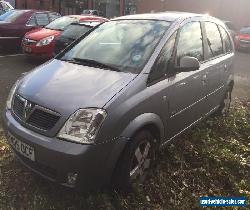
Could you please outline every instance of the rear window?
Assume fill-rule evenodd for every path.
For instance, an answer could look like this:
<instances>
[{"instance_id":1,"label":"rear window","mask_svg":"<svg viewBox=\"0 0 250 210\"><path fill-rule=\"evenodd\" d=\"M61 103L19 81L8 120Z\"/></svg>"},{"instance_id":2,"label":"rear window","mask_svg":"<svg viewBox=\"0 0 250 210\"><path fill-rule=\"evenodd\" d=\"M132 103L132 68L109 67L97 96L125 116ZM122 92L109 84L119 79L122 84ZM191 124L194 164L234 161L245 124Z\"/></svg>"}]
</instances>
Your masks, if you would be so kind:
<instances>
[{"instance_id":1,"label":"rear window","mask_svg":"<svg viewBox=\"0 0 250 210\"><path fill-rule=\"evenodd\" d=\"M66 37L71 39L75 39L74 40L78 38L83 35L91 29L93 27L77 24L73 24L71 25L63 32L61 36Z\"/></svg>"},{"instance_id":2,"label":"rear window","mask_svg":"<svg viewBox=\"0 0 250 210\"><path fill-rule=\"evenodd\" d=\"M241 34L250 34L250 27L244 27L246 28L242 28L240 31Z\"/></svg>"},{"instance_id":3,"label":"rear window","mask_svg":"<svg viewBox=\"0 0 250 210\"><path fill-rule=\"evenodd\" d=\"M23 15L26 11L14 10L10 10L12 11L9 11L4 14L0 16L0 21L13 22L18 18Z\"/></svg>"},{"instance_id":4,"label":"rear window","mask_svg":"<svg viewBox=\"0 0 250 210\"><path fill-rule=\"evenodd\" d=\"M236 27L232 24L234 23L229 22L225 22L225 24L228 28L229 30L236 31Z\"/></svg>"},{"instance_id":5,"label":"rear window","mask_svg":"<svg viewBox=\"0 0 250 210\"><path fill-rule=\"evenodd\" d=\"M71 24L74 23L79 22L79 19L75 17L65 16L66 17L61 17L55 20L46 26L47 29L49 29L63 31Z\"/></svg>"},{"instance_id":6,"label":"rear window","mask_svg":"<svg viewBox=\"0 0 250 210\"><path fill-rule=\"evenodd\" d=\"M37 13L36 16L37 24L40 26L47 26L45 25L49 24L49 19L47 13Z\"/></svg>"}]
</instances>

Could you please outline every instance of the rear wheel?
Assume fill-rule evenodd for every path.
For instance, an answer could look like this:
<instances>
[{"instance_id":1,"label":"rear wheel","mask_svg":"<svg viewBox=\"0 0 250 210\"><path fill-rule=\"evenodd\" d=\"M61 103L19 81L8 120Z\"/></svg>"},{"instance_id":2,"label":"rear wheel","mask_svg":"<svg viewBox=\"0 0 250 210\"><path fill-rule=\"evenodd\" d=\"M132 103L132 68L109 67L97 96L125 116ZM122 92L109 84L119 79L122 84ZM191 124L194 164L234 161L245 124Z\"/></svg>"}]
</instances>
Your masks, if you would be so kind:
<instances>
[{"instance_id":1,"label":"rear wheel","mask_svg":"<svg viewBox=\"0 0 250 210\"><path fill-rule=\"evenodd\" d=\"M124 151L117 165L114 176L114 181L115 187L121 190L126 191L131 191L134 184L141 184L145 181L149 174L150 170L152 167L156 157L156 140L150 132L146 130L143 130L136 134L133 139L129 142Z\"/></svg>"},{"instance_id":2,"label":"rear wheel","mask_svg":"<svg viewBox=\"0 0 250 210\"><path fill-rule=\"evenodd\" d=\"M224 98L215 114L218 116L227 116L229 112L231 105L232 98L231 97L232 89L233 88L229 87L226 92Z\"/></svg>"}]
</instances>

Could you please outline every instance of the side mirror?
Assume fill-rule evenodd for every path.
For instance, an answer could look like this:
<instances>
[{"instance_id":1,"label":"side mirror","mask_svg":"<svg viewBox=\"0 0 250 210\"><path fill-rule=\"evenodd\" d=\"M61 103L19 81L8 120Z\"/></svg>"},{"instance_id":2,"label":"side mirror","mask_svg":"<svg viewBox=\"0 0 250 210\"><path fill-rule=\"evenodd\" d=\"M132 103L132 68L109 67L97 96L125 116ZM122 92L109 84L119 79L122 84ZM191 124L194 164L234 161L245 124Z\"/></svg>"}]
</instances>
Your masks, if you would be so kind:
<instances>
[{"instance_id":1,"label":"side mirror","mask_svg":"<svg viewBox=\"0 0 250 210\"><path fill-rule=\"evenodd\" d=\"M187 72L199 70L200 66L200 63L198 59L194 57L186 56L185 56L180 59L180 67L178 68L177 69L178 72Z\"/></svg>"}]
</instances>

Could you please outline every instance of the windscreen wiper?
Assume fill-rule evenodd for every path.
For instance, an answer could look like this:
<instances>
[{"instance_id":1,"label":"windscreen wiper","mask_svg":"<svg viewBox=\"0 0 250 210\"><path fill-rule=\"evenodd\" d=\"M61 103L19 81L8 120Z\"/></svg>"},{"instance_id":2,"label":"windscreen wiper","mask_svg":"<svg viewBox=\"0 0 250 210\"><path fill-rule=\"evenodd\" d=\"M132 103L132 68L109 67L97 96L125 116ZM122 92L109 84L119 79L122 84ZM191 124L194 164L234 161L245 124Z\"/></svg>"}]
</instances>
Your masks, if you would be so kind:
<instances>
[{"instance_id":1,"label":"windscreen wiper","mask_svg":"<svg viewBox=\"0 0 250 210\"><path fill-rule=\"evenodd\" d=\"M92 67L96 67L104 69L113 70L111 71L116 71L120 72L120 69L111 65L99 62L95 60L88 59L74 58L71 60L69 61L77 64L82 64Z\"/></svg>"}]
</instances>

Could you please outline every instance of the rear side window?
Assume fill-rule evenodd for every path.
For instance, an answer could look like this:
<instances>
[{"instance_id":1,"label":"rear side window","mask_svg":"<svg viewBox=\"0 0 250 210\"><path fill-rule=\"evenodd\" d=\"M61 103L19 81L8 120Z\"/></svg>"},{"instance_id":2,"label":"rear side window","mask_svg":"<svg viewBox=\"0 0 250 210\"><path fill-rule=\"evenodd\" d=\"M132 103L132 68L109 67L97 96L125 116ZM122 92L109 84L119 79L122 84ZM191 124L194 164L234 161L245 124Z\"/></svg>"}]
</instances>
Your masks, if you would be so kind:
<instances>
[{"instance_id":1,"label":"rear side window","mask_svg":"<svg viewBox=\"0 0 250 210\"><path fill-rule=\"evenodd\" d=\"M223 27L219 26L219 27L221 34L223 44L225 52L227 53L232 51L232 44L230 38L228 34Z\"/></svg>"},{"instance_id":2,"label":"rear side window","mask_svg":"<svg viewBox=\"0 0 250 210\"><path fill-rule=\"evenodd\" d=\"M230 22L227 22L225 23L229 30L237 31L236 30L236 29L234 25Z\"/></svg>"},{"instance_id":3,"label":"rear side window","mask_svg":"<svg viewBox=\"0 0 250 210\"><path fill-rule=\"evenodd\" d=\"M207 37L208 48L208 52L209 58L212 58L220 55L223 54L223 48L222 44L221 37L220 33L216 24L211 22L205 22L205 26Z\"/></svg>"},{"instance_id":4,"label":"rear side window","mask_svg":"<svg viewBox=\"0 0 250 210\"><path fill-rule=\"evenodd\" d=\"M181 58L181 57L185 56L189 56L197 58L199 61L203 61L204 60L203 49L203 41L200 22L191 22L187 24L180 30L180 32L179 41L177 47L177 64L178 66Z\"/></svg>"},{"instance_id":5,"label":"rear side window","mask_svg":"<svg viewBox=\"0 0 250 210\"><path fill-rule=\"evenodd\" d=\"M45 25L49 24L49 19L47 14L45 13L37 13L36 16L37 24L40 26L47 26Z\"/></svg>"},{"instance_id":6,"label":"rear side window","mask_svg":"<svg viewBox=\"0 0 250 210\"><path fill-rule=\"evenodd\" d=\"M60 15L56 13L49 13L50 20L51 22L60 17Z\"/></svg>"}]
</instances>

